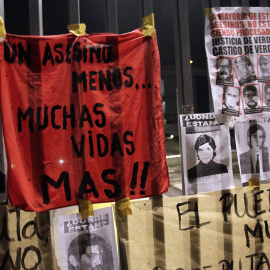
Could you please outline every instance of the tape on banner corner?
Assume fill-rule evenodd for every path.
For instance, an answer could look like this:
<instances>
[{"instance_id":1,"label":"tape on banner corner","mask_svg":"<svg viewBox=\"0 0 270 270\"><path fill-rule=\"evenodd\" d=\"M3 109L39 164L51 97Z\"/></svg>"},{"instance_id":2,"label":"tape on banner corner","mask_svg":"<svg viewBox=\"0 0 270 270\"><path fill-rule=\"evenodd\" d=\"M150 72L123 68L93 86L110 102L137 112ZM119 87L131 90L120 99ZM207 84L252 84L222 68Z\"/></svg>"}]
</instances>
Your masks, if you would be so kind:
<instances>
[{"instance_id":1,"label":"tape on banner corner","mask_svg":"<svg viewBox=\"0 0 270 270\"><path fill-rule=\"evenodd\" d=\"M254 190L256 188L260 188L260 179L258 178L252 178L250 179L249 180L249 188L250 190Z\"/></svg>"},{"instance_id":2,"label":"tape on banner corner","mask_svg":"<svg viewBox=\"0 0 270 270\"><path fill-rule=\"evenodd\" d=\"M130 199L127 197L128 198L124 198L118 201L117 202L117 207L120 215L123 216L131 215L132 213L131 207L130 204Z\"/></svg>"},{"instance_id":3,"label":"tape on banner corner","mask_svg":"<svg viewBox=\"0 0 270 270\"><path fill-rule=\"evenodd\" d=\"M82 219L83 220L87 218L89 216L94 216L94 212L92 203L91 201L83 200L79 199L79 212L81 213Z\"/></svg>"},{"instance_id":4,"label":"tape on banner corner","mask_svg":"<svg viewBox=\"0 0 270 270\"><path fill-rule=\"evenodd\" d=\"M211 8L205 8L205 13L208 20L210 20Z\"/></svg>"},{"instance_id":5,"label":"tape on banner corner","mask_svg":"<svg viewBox=\"0 0 270 270\"><path fill-rule=\"evenodd\" d=\"M70 32L77 36L84 36L85 34L86 29L86 25L83 23L79 23L81 24L74 24L68 25L68 28L69 32Z\"/></svg>"},{"instance_id":6,"label":"tape on banner corner","mask_svg":"<svg viewBox=\"0 0 270 270\"><path fill-rule=\"evenodd\" d=\"M0 38L5 38L6 36L6 31L3 19L0 15ZM1 43L3 40L0 41Z\"/></svg>"},{"instance_id":7,"label":"tape on banner corner","mask_svg":"<svg viewBox=\"0 0 270 270\"><path fill-rule=\"evenodd\" d=\"M145 36L151 36L153 39L155 35L155 28L154 13L151 13L150 15L143 18L142 21L143 28L142 33Z\"/></svg>"}]
</instances>

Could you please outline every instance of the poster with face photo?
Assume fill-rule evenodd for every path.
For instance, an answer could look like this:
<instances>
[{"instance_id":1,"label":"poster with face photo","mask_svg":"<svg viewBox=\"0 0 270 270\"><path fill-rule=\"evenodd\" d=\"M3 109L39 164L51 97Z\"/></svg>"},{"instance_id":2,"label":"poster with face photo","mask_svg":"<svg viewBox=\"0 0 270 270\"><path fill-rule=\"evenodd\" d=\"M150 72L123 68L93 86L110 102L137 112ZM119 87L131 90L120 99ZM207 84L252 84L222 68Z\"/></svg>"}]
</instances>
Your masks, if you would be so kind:
<instances>
[{"instance_id":1,"label":"poster with face photo","mask_svg":"<svg viewBox=\"0 0 270 270\"><path fill-rule=\"evenodd\" d=\"M61 265L63 265L63 269L74 270L92 269L103 270L118 270L119 268L118 258L113 216L111 207L107 207L95 210L94 211L94 216L90 216L83 220L80 214L73 214L56 217L54 219L54 224L58 224L58 233L62 254L62 260Z\"/></svg>"},{"instance_id":2,"label":"poster with face photo","mask_svg":"<svg viewBox=\"0 0 270 270\"><path fill-rule=\"evenodd\" d=\"M260 88L259 84L253 84L251 85L246 85L242 87L241 86L242 91L243 105L244 113L247 114L259 113L263 111L262 110Z\"/></svg>"},{"instance_id":3,"label":"poster with face photo","mask_svg":"<svg viewBox=\"0 0 270 270\"><path fill-rule=\"evenodd\" d=\"M216 81L217 85L234 85L233 80L233 72L232 63L230 58L221 56L217 58L217 77Z\"/></svg>"},{"instance_id":4,"label":"poster with face photo","mask_svg":"<svg viewBox=\"0 0 270 270\"><path fill-rule=\"evenodd\" d=\"M263 83L263 110L269 112L270 112L270 83Z\"/></svg>"},{"instance_id":5,"label":"poster with face photo","mask_svg":"<svg viewBox=\"0 0 270 270\"><path fill-rule=\"evenodd\" d=\"M270 7L218 7L206 9L205 34L205 45L207 54L208 68L215 113L216 119L219 123L234 122L240 122L269 117L270 105L270 98L269 105L263 101L264 95L264 85L270 83L270 29L267 25L270 17ZM234 91L235 98L238 102L231 101L231 104L234 108L224 105L226 96L225 90ZM253 93L246 94L245 88L249 85L253 85ZM240 89L238 100L237 89Z\"/></svg>"},{"instance_id":6,"label":"poster with face photo","mask_svg":"<svg viewBox=\"0 0 270 270\"><path fill-rule=\"evenodd\" d=\"M222 112L225 113L227 112L228 113L232 115L239 116L239 112L240 108L239 109L240 99L240 89L239 87L225 86L224 85L223 101L222 108Z\"/></svg>"},{"instance_id":7,"label":"poster with face photo","mask_svg":"<svg viewBox=\"0 0 270 270\"><path fill-rule=\"evenodd\" d=\"M238 123L236 123L235 128L235 135L239 168L240 166L241 177L242 183L248 182L250 178L258 178L261 180L266 180L270 179L269 149L270 147L270 136L268 130L270 130L270 118L266 118L255 121L253 121Z\"/></svg>"},{"instance_id":8,"label":"poster with face photo","mask_svg":"<svg viewBox=\"0 0 270 270\"><path fill-rule=\"evenodd\" d=\"M248 83L253 82L257 79L256 78L255 72L253 66L249 57L249 55L245 55L238 57L234 58L232 62L233 62L234 70L236 71L236 75L240 86Z\"/></svg>"},{"instance_id":9,"label":"poster with face photo","mask_svg":"<svg viewBox=\"0 0 270 270\"><path fill-rule=\"evenodd\" d=\"M234 187L232 167L231 151L229 130L228 126L217 123L214 113L209 113L205 114L194 114L180 115L181 137L181 143L183 159L184 183L184 194L191 194L207 192L220 190L229 189Z\"/></svg>"},{"instance_id":10,"label":"poster with face photo","mask_svg":"<svg viewBox=\"0 0 270 270\"><path fill-rule=\"evenodd\" d=\"M270 55L257 54L258 61L257 62L259 67L258 68L258 81L261 82L269 82L270 84Z\"/></svg>"}]
</instances>

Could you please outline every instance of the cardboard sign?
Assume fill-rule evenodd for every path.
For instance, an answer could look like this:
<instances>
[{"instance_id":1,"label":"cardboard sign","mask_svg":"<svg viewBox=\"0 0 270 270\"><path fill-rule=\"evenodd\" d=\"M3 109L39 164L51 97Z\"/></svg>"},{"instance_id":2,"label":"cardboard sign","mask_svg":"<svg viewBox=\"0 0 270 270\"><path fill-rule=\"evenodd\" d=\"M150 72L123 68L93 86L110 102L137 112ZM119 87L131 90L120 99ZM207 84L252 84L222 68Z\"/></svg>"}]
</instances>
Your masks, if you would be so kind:
<instances>
[{"instance_id":1,"label":"cardboard sign","mask_svg":"<svg viewBox=\"0 0 270 270\"><path fill-rule=\"evenodd\" d=\"M244 269L270 269L270 244L269 221L270 216L269 209L269 192L270 184L263 184L260 189L250 191L248 187L208 193L203 194L136 202L131 202L132 215L125 217L118 216L117 219L120 242L124 254L122 263L123 269L170 270L211 269L215 270Z\"/></svg>"},{"instance_id":2,"label":"cardboard sign","mask_svg":"<svg viewBox=\"0 0 270 270\"><path fill-rule=\"evenodd\" d=\"M8 162L8 193L12 204L31 211L40 211L77 204L79 199L91 200L93 203L119 200L124 197L136 198L158 195L168 190L168 176L165 153L163 116L162 112L159 57L157 40L143 36L141 30L136 30L130 33L121 35L111 34L96 34L77 37L71 34L45 37L30 37L9 35L1 45L1 107Z\"/></svg>"},{"instance_id":3,"label":"cardboard sign","mask_svg":"<svg viewBox=\"0 0 270 270\"><path fill-rule=\"evenodd\" d=\"M60 270L57 264L52 246L50 228L48 222L48 212L39 213L25 212L14 207L8 206L0 206L0 269L35 269L42 270L49 269Z\"/></svg>"}]
</instances>

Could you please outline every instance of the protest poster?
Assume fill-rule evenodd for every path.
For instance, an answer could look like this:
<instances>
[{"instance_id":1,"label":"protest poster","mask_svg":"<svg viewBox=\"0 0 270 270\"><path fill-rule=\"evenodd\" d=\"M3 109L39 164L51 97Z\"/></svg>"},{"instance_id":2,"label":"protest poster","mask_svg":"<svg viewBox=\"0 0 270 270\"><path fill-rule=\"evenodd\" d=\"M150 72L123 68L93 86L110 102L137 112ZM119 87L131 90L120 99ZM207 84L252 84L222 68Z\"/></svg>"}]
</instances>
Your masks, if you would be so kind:
<instances>
[{"instance_id":1,"label":"protest poster","mask_svg":"<svg viewBox=\"0 0 270 270\"><path fill-rule=\"evenodd\" d=\"M53 247L52 246L50 228L48 221L48 212L37 213L31 212L25 212L15 207L11 206L1 205L0 208L0 269L6 270L11 269L22 269L27 270L31 269L44 270L52 269L56 270L60 270L57 265Z\"/></svg>"},{"instance_id":2,"label":"protest poster","mask_svg":"<svg viewBox=\"0 0 270 270\"><path fill-rule=\"evenodd\" d=\"M180 115L181 143L183 165L184 179L184 194L190 194L229 189L234 187L231 152L229 128L225 125L217 123L214 113L207 113L203 114L192 114Z\"/></svg>"},{"instance_id":3,"label":"protest poster","mask_svg":"<svg viewBox=\"0 0 270 270\"><path fill-rule=\"evenodd\" d=\"M58 230L58 237L56 238L60 244L60 249L62 253L62 260L61 264L64 269L72 270L73 269L87 269L118 270L119 268L117 249L113 216L111 207L107 207L98 210L94 210L94 216L90 216L83 220L82 221L81 214L77 213L63 216L54 217L54 230Z\"/></svg>"},{"instance_id":4,"label":"protest poster","mask_svg":"<svg viewBox=\"0 0 270 270\"><path fill-rule=\"evenodd\" d=\"M266 270L270 268L270 248L269 221L270 216L269 195L270 184L262 184L260 189L251 191L249 187L239 188L223 191L218 191L194 195L167 198L144 201L131 202L132 215L125 217L117 216L118 230L121 245L125 251L126 269L131 270L143 269L148 270L189 270L200 269L227 270L235 269L239 270L254 269Z\"/></svg>"},{"instance_id":5,"label":"protest poster","mask_svg":"<svg viewBox=\"0 0 270 270\"><path fill-rule=\"evenodd\" d=\"M269 149L270 147L270 134L266 131L270 130L270 118L265 118L258 120L251 120L248 122L239 122L235 124L235 138L237 150L238 159L238 163L240 168L241 178L242 183L246 183L252 178L258 178L261 180L269 180L270 178Z\"/></svg>"},{"instance_id":6,"label":"protest poster","mask_svg":"<svg viewBox=\"0 0 270 270\"><path fill-rule=\"evenodd\" d=\"M269 117L270 99L270 88L268 91L270 80L270 30L269 25L270 11L270 7L215 7L217 8L206 9L205 38L205 43L207 55L209 74L214 106L217 122L244 121L265 117Z\"/></svg>"},{"instance_id":7,"label":"protest poster","mask_svg":"<svg viewBox=\"0 0 270 270\"><path fill-rule=\"evenodd\" d=\"M164 128L161 99L160 66L157 40L143 35L142 29L125 34L94 34L77 37L72 34L44 37L7 35L4 42L0 44L1 53L1 108L8 163L8 190L11 203L28 211L42 211L77 204L79 199L90 200L94 203L118 200L125 197L136 198L159 195L168 190L168 174L166 162Z\"/></svg>"}]
</instances>

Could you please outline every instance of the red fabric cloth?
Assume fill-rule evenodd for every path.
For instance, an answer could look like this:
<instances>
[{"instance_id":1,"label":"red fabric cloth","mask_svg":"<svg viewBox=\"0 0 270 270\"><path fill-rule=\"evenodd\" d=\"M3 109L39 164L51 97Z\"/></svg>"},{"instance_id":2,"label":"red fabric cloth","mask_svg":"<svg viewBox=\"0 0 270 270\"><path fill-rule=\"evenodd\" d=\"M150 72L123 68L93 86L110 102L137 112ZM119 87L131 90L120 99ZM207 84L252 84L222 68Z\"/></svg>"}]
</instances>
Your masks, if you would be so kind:
<instances>
[{"instance_id":1,"label":"red fabric cloth","mask_svg":"<svg viewBox=\"0 0 270 270\"><path fill-rule=\"evenodd\" d=\"M54 36L22 36L8 35L1 45L2 54L1 58L1 108L8 163L8 192L11 203L25 210L40 211L77 204L79 198L98 202L116 201L125 197L136 198L160 195L168 190L168 174L166 162L164 130L161 95L160 65L157 40L142 35L141 28L130 33L120 35L112 34L96 34L79 37L69 34Z\"/></svg>"}]
</instances>

